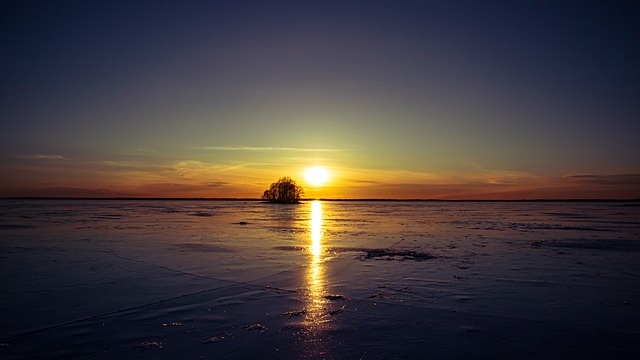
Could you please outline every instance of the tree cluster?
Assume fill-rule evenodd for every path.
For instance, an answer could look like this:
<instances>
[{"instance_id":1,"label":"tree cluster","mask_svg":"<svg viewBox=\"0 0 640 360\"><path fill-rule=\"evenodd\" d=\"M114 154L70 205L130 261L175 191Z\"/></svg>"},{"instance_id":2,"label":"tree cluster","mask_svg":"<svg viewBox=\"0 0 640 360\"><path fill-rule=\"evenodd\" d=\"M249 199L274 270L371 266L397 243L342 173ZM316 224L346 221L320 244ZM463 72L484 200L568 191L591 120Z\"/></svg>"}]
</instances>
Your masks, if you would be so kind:
<instances>
[{"instance_id":1,"label":"tree cluster","mask_svg":"<svg viewBox=\"0 0 640 360\"><path fill-rule=\"evenodd\" d=\"M272 183L269 189L265 190L261 198L272 203L283 203L287 204L298 203L303 192L303 188L297 185L295 180L288 177L282 177L276 182Z\"/></svg>"}]
</instances>

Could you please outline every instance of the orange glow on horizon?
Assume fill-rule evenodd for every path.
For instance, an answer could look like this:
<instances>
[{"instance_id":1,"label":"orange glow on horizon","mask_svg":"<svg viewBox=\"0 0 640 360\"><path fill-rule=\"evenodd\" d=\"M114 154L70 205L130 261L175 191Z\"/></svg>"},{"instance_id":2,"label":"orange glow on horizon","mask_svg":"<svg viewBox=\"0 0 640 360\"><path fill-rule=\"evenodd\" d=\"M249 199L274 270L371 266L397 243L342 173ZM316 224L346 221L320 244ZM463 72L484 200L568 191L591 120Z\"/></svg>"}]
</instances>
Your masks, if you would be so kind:
<instances>
[{"instance_id":1,"label":"orange glow on horizon","mask_svg":"<svg viewBox=\"0 0 640 360\"><path fill-rule=\"evenodd\" d=\"M459 200L582 199L639 199L640 193L637 186L640 176L631 170L624 169L615 174L567 175L526 173L502 170L464 169L454 172L435 169L429 172L392 169L363 168L336 161L331 167L316 166L305 160L309 167L287 167L283 163L226 165L201 161L181 161L173 163L151 165L137 162L101 162L81 161L51 157L29 161L9 172L0 182L0 197L16 197L135 198L250 198L259 199L272 182L283 176L294 175L294 180L299 180L305 191L304 197L308 199L424 199Z\"/></svg>"}]
</instances>

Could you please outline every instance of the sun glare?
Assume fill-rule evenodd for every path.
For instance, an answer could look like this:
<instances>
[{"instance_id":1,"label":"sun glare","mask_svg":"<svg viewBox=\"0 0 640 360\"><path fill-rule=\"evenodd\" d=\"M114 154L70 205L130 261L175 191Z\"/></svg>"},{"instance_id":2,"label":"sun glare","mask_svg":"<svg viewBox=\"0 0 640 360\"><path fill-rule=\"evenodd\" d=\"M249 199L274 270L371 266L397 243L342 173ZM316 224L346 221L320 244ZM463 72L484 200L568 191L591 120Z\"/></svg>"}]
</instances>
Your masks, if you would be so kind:
<instances>
[{"instance_id":1,"label":"sun glare","mask_svg":"<svg viewBox=\"0 0 640 360\"><path fill-rule=\"evenodd\" d=\"M326 182L329 176L328 171L322 167L316 166L310 168L306 171L305 176L306 180L311 184L315 186L319 186Z\"/></svg>"}]
</instances>

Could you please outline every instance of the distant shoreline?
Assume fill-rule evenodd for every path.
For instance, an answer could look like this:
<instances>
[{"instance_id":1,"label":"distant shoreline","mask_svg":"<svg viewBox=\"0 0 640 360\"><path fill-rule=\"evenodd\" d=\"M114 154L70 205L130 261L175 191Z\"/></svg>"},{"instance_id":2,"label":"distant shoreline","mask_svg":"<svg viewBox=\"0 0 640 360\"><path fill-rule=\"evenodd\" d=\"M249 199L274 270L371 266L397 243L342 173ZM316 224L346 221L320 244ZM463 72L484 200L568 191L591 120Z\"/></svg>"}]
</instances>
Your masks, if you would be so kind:
<instances>
[{"instance_id":1,"label":"distant shoreline","mask_svg":"<svg viewBox=\"0 0 640 360\"><path fill-rule=\"evenodd\" d=\"M520 199L516 200L500 199L437 199L397 199L375 198L341 199L313 198L305 198L300 200L301 202L318 200L330 202L583 202L611 202L634 203L640 202L640 198L636 199ZM263 202L264 200L257 198L160 198L138 197L0 197L0 200L82 200L119 201L242 201Z\"/></svg>"}]
</instances>

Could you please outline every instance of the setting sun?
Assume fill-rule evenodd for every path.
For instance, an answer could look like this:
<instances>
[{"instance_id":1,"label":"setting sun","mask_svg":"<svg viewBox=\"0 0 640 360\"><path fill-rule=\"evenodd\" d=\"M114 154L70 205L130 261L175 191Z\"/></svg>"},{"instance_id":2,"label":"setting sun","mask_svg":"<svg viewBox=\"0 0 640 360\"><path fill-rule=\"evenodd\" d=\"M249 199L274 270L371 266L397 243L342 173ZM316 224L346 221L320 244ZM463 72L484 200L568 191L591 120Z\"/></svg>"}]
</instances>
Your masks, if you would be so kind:
<instances>
[{"instance_id":1,"label":"setting sun","mask_svg":"<svg viewBox=\"0 0 640 360\"><path fill-rule=\"evenodd\" d=\"M326 182L329 176L328 171L322 167L317 166L309 168L305 174L306 181L315 186L319 186Z\"/></svg>"}]
</instances>

